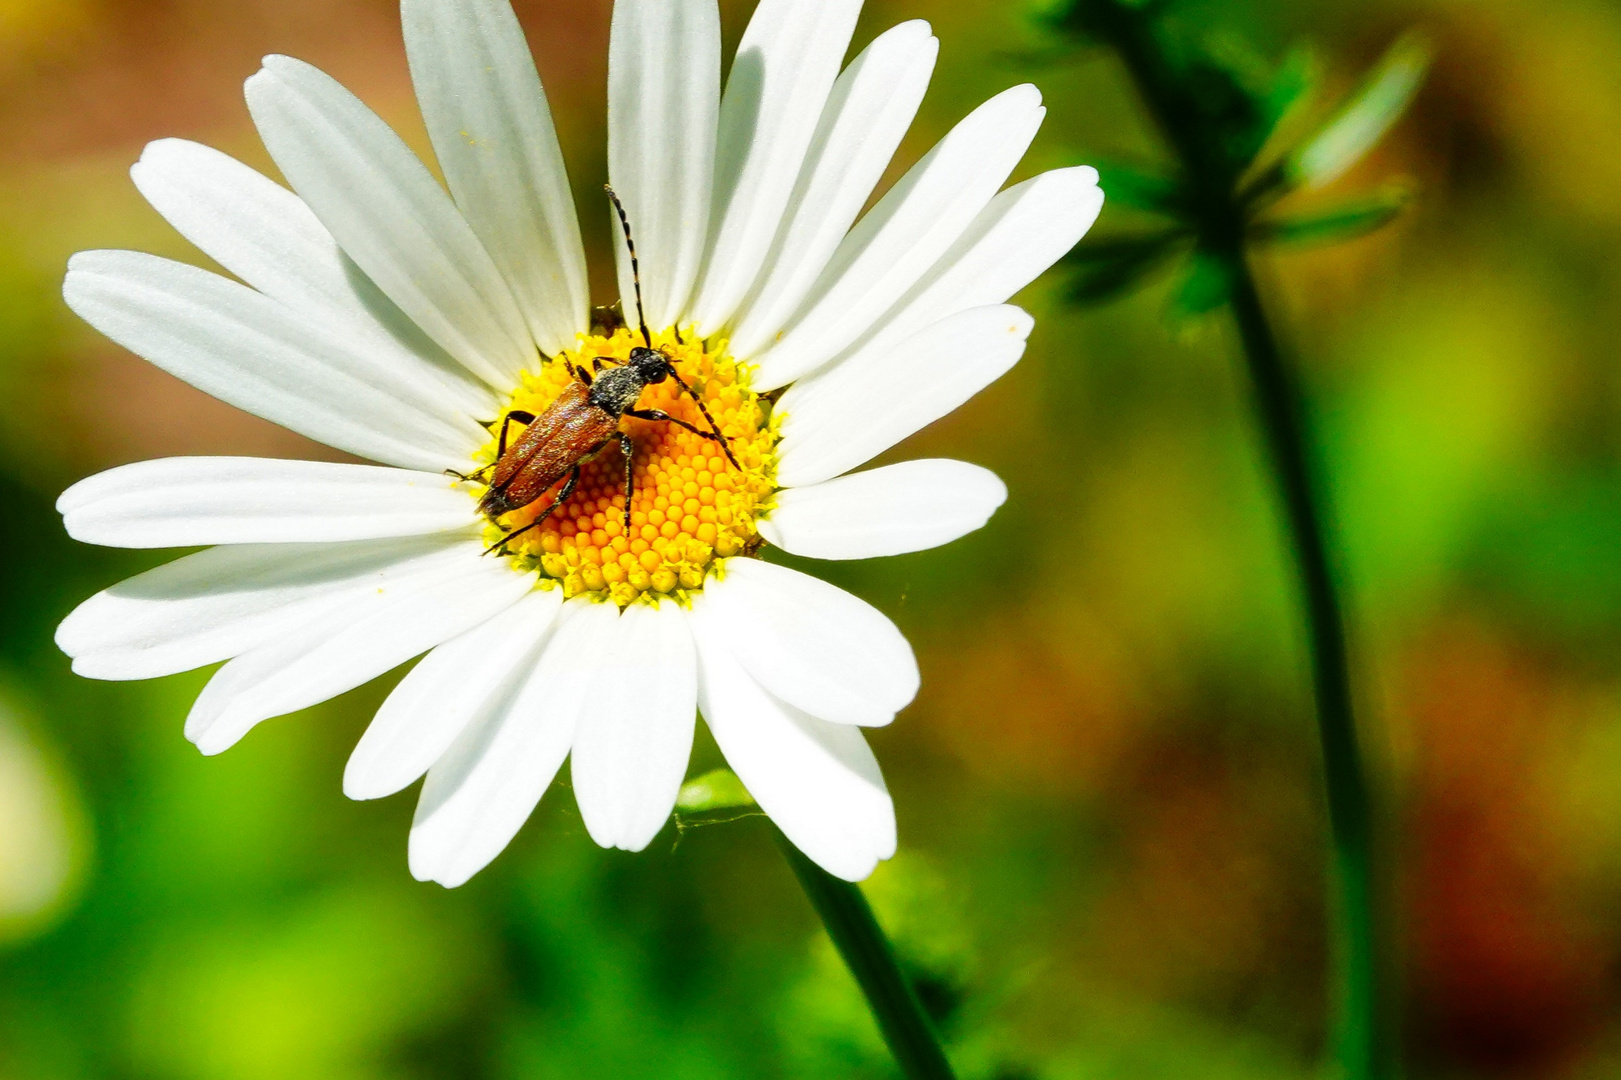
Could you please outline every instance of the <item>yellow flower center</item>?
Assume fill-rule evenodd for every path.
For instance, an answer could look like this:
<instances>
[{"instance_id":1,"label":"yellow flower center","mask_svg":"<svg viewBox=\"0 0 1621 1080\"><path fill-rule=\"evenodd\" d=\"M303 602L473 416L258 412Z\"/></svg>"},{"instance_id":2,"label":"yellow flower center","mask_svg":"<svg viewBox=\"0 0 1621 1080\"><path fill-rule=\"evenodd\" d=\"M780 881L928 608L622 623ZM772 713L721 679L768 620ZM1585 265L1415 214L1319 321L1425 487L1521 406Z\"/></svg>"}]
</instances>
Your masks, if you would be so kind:
<instances>
[{"instance_id":1,"label":"yellow flower center","mask_svg":"<svg viewBox=\"0 0 1621 1080\"><path fill-rule=\"evenodd\" d=\"M506 549L519 571L539 570L547 587L561 587L567 597L592 593L624 607L638 600L669 596L681 601L702 586L718 560L753 551L761 542L754 522L769 508L774 482L776 434L770 422L770 402L749 390L747 375L725 352L725 343L682 342L669 329L654 335L653 346L663 351L724 434L740 468L731 463L720 445L671 422L621 418L620 426L635 446L629 529L624 524L625 486L623 457L616 441L581 463L581 477L573 494L538 526L513 537ZM552 358L537 373L526 373L506 408L542 416L572 380L568 363L592 373L597 358L624 364L641 335L621 328L610 336L580 335L575 348ZM644 387L636 408L661 411L707 432L711 427L694 400L672 379ZM561 481L536 500L507 514L485 531L490 544L531 524L550 507L564 486ZM494 462L499 444L494 437L481 453L480 462ZM525 430L514 421L508 434L509 453Z\"/></svg>"}]
</instances>

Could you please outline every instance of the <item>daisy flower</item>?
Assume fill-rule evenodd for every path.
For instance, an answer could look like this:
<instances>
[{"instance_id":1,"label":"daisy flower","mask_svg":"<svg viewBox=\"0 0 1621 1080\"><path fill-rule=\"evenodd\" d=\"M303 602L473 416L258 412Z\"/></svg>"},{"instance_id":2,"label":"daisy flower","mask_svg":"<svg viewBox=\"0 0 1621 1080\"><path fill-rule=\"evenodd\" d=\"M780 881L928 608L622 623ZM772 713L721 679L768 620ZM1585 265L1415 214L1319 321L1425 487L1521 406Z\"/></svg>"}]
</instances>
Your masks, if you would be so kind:
<instances>
[{"instance_id":1,"label":"daisy flower","mask_svg":"<svg viewBox=\"0 0 1621 1080\"><path fill-rule=\"evenodd\" d=\"M391 795L425 775L408 848L412 873L454 887L504 850L567 760L582 819L597 844L641 850L672 814L701 712L731 768L790 840L830 873L858 881L896 850L893 804L861 728L888 724L919 688L915 657L894 624L869 604L817 578L758 558L766 544L811 559L860 559L932 548L980 527L1006 498L995 475L965 462L928 459L851 472L967 400L1018 361L1033 320L1007 301L1083 236L1103 202L1091 168L1058 169L1001 191L1038 129L1044 110L1033 86L1015 86L974 110L862 214L922 100L938 50L927 23L906 22L880 35L841 71L860 0L760 0L722 87L716 0L619 0L612 13L607 161L640 257L640 303L623 237L618 242L622 314L650 334L592 319L580 227L543 88L508 0L403 0L410 72L445 185L378 116L323 72L277 55L246 83L251 118L291 190L206 146L169 139L148 146L132 173L139 190L185 237L239 280L135 251L88 251L71 259L63 292L70 307L109 338L213 396L376 465L215 457L169 458L119 467L73 485L58 502L69 534L84 542L133 548L206 547L95 595L65 619L56 638L82 676L118 680L154 678L224 661L195 702L184 731L206 755L225 751L261 721L312 706L425 654L388 697L348 760L343 790L357 800ZM485 517L503 437L554 408L598 409L581 386L592 371L613 372L650 344L678 376L646 385L637 411L674 419L607 415L627 437L582 460L576 484Z\"/></svg>"}]
</instances>

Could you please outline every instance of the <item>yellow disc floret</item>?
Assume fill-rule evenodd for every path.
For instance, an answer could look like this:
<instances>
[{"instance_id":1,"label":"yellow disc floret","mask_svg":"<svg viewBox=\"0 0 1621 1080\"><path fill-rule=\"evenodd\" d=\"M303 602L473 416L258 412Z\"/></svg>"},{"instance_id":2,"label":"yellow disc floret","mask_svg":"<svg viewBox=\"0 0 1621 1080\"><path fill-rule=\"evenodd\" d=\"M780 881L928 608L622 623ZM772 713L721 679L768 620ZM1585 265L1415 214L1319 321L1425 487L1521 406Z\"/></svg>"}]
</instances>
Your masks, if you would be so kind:
<instances>
[{"instance_id":1,"label":"yellow disc floret","mask_svg":"<svg viewBox=\"0 0 1621 1080\"><path fill-rule=\"evenodd\" d=\"M629 531L624 526L624 462L615 441L584 462L575 493L537 527L515 536L506 548L517 569L541 571L544 580L559 583L567 597L594 593L621 606L665 595L681 600L702 587L718 560L753 551L761 542L754 521L768 509L774 485L775 454L769 402L749 390L746 374L725 352L725 343L680 342L670 329L655 335L653 345L664 352L724 434L739 465L734 467L719 444L672 423L624 417L619 426L635 443ZM538 373L525 373L507 408L541 416L573 378L568 364L593 372L597 358L606 358L603 369L626 360L641 335L620 328L610 336L580 335L575 348L548 360ZM706 431L710 428L697 405L673 379L645 387L636 408L662 411ZM561 483L530 504L508 514L486 531L490 544L536 520L560 493ZM492 438L480 460L494 461L498 443ZM518 442L522 427L512 423L507 445Z\"/></svg>"}]
</instances>

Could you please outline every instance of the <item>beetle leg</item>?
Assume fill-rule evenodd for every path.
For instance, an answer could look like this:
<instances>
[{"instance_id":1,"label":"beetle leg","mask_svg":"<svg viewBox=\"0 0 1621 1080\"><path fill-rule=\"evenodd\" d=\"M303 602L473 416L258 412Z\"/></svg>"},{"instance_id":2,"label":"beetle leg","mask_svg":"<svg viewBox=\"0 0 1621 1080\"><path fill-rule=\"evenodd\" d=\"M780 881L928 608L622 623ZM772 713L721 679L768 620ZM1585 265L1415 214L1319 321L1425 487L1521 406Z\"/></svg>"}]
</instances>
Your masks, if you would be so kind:
<instances>
[{"instance_id":1,"label":"beetle leg","mask_svg":"<svg viewBox=\"0 0 1621 1080\"><path fill-rule=\"evenodd\" d=\"M589 387L593 381L590 373L582 366L577 366L571 361L565 359L566 366L572 377Z\"/></svg>"},{"instance_id":2,"label":"beetle leg","mask_svg":"<svg viewBox=\"0 0 1621 1080\"><path fill-rule=\"evenodd\" d=\"M534 414L521 410L512 410L503 416L498 442L497 460L505 455L510 422L515 421L526 425L533 423L535 419Z\"/></svg>"},{"instance_id":3,"label":"beetle leg","mask_svg":"<svg viewBox=\"0 0 1621 1080\"><path fill-rule=\"evenodd\" d=\"M719 444L731 465L741 471L742 467L725 436L720 432L719 428L704 402L672 366L668 370L668 374L694 403L710 427L710 431L706 432L689 423L675 418L658 410L647 411L627 410L630 414L643 419L655 419L673 422L694 433Z\"/></svg>"},{"instance_id":4,"label":"beetle leg","mask_svg":"<svg viewBox=\"0 0 1621 1080\"><path fill-rule=\"evenodd\" d=\"M673 423L707 440L717 442L732 465L741 470L741 466L734 455L726 438L717 431L706 431L684 420L672 416L661 410L649 410L627 409L624 414L648 421L660 421Z\"/></svg>"},{"instance_id":5,"label":"beetle leg","mask_svg":"<svg viewBox=\"0 0 1621 1080\"><path fill-rule=\"evenodd\" d=\"M631 523L631 504L634 493L634 479L633 468L634 444L629 435L621 430L617 436L624 463L625 501L623 512L624 531L628 537Z\"/></svg>"},{"instance_id":6,"label":"beetle leg","mask_svg":"<svg viewBox=\"0 0 1621 1080\"><path fill-rule=\"evenodd\" d=\"M684 420L672 416L661 410L626 409L625 414L642 420L668 422L673 423L705 439L719 443L724 448L728 458L732 457L731 450L724 437L715 432L704 430ZM737 464L734 458L733 464Z\"/></svg>"},{"instance_id":7,"label":"beetle leg","mask_svg":"<svg viewBox=\"0 0 1621 1080\"><path fill-rule=\"evenodd\" d=\"M625 415L648 421L663 422L671 422L707 438L712 436L708 433L683 420L674 417L662 410L648 410L631 408L625 410Z\"/></svg>"},{"instance_id":8,"label":"beetle leg","mask_svg":"<svg viewBox=\"0 0 1621 1080\"><path fill-rule=\"evenodd\" d=\"M464 482L484 482L485 475L493 469L506 452L510 423L514 421L527 425L534 422L536 418L534 414L523 410L512 410L504 415L499 422L500 426L498 441L497 461L466 474L450 469L443 470L445 474ZM482 426L493 427L497 422L493 421Z\"/></svg>"},{"instance_id":9,"label":"beetle leg","mask_svg":"<svg viewBox=\"0 0 1621 1080\"><path fill-rule=\"evenodd\" d=\"M579 482L581 474L581 468L577 463L571 470L567 481L553 502L527 525L506 534L496 543L487 548L483 553L487 555L500 549L506 555L505 546L517 537L538 527L555 511L571 497Z\"/></svg>"}]
</instances>

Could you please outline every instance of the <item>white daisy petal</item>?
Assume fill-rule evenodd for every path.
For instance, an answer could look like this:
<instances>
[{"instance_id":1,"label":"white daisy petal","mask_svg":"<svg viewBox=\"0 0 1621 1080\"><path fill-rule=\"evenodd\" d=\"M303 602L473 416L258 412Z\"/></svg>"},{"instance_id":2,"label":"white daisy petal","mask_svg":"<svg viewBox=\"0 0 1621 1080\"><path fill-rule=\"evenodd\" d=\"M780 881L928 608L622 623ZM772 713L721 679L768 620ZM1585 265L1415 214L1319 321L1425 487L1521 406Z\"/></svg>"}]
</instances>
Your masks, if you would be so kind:
<instances>
[{"instance_id":1,"label":"white daisy petal","mask_svg":"<svg viewBox=\"0 0 1621 1080\"><path fill-rule=\"evenodd\" d=\"M534 358L534 347L521 314L498 268L445 191L386 123L338 83L314 67L287 57L270 56L246 86L249 110L265 144L281 171L351 258L422 329L468 369L500 389L509 387Z\"/></svg>"},{"instance_id":2,"label":"white daisy petal","mask_svg":"<svg viewBox=\"0 0 1621 1080\"><path fill-rule=\"evenodd\" d=\"M613 605L578 600L566 605L550 637L543 642L529 677L508 694L488 704L431 769L424 783L410 837L409 862L413 876L455 888L495 858L514 837L550 785L567 754L580 721L595 705L602 649L612 641L619 614Z\"/></svg>"},{"instance_id":3,"label":"white daisy petal","mask_svg":"<svg viewBox=\"0 0 1621 1080\"><path fill-rule=\"evenodd\" d=\"M711 619L725 627L727 642L747 672L776 698L828 722L868 726L884 726L915 696L920 682L916 660L906 639L887 617L861 599L822 580L791 569L751 559L731 559L723 577L709 582L705 590Z\"/></svg>"},{"instance_id":4,"label":"white daisy petal","mask_svg":"<svg viewBox=\"0 0 1621 1080\"><path fill-rule=\"evenodd\" d=\"M413 81L434 149L458 206L506 278L536 343L549 355L573 346L575 335L588 329L588 298L585 257L569 183L547 100L524 36L508 0L407 0L401 5L405 39Z\"/></svg>"},{"instance_id":5,"label":"white daisy petal","mask_svg":"<svg viewBox=\"0 0 1621 1080\"><path fill-rule=\"evenodd\" d=\"M102 472L70 487L56 502L68 534L83 542L133 549L251 543L332 542L414 535L466 528L475 518L474 498L445 475L370 466L254 458L186 457L144 461Z\"/></svg>"},{"instance_id":6,"label":"white daisy petal","mask_svg":"<svg viewBox=\"0 0 1621 1080\"><path fill-rule=\"evenodd\" d=\"M146 679L177 673L227 659L293 632L321 618L355 592L393 587L441 564L465 539L436 536L342 544L252 545L215 548L182 558L117 584L84 602L57 629L56 644L74 660L74 670L85 677L115 680Z\"/></svg>"},{"instance_id":7,"label":"white daisy petal","mask_svg":"<svg viewBox=\"0 0 1621 1080\"><path fill-rule=\"evenodd\" d=\"M633 230L640 266L646 321L656 328L675 324L685 312L701 266L708 229L719 103L720 25L716 0L619 0L614 4L609 56L608 163L611 182L625 206ZM622 241L617 242L622 303L627 321L633 320L636 303Z\"/></svg>"},{"instance_id":8,"label":"white daisy petal","mask_svg":"<svg viewBox=\"0 0 1621 1080\"><path fill-rule=\"evenodd\" d=\"M847 881L867 878L880 860L893 856L896 846L894 808L877 763L858 728L821 721L775 699L746 673L730 651L731 639L724 625L712 620L707 593L694 601L690 619L699 658L699 706L725 758L756 801L791 842L825 870Z\"/></svg>"},{"instance_id":9,"label":"white daisy petal","mask_svg":"<svg viewBox=\"0 0 1621 1080\"><path fill-rule=\"evenodd\" d=\"M621 614L613 640L596 664L598 679L595 700L575 735L570 762L572 784L587 831L600 846L639 851L646 847L670 816L686 772L694 734L696 711L696 660L684 613L672 602L655 607L634 603Z\"/></svg>"},{"instance_id":10,"label":"white daisy petal","mask_svg":"<svg viewBox=\"0 0 1621 1080\"><path fill-rule=\"evenodd\" d=\"M1022 355L1034 319L1014 305L998 305L961 312L923 329L880 355L861 354L795 385L778 401L777 412L782 418L777 482L790 488L813 485L848 471L950 412L1009 370Z\"/></svg>"},{"instance_id":11,"label":"white daisy petal","mask_svg":"<svg viewBox=\"0 0 1621 1080\"><path fill-rule=\"evenodd\" d=\"M857 57L835 83L806 157L806 164L783 216L782 228L767 259L765 273L729 336L733 355L754 357L772 341L807 295L876 186L916 113L933 72L939 44L922 20L900 24L879 36Z\"/></svg>"},{"instance_id":12,"label":"white daisy petal","mask_svg":"<svg viewBox=\"0 0 1621 1080\"><path fill-rule=\"evenodd\" d=\"M479 542L463 542L432 569L398 585L354 593L314 624L235 657L215 674L194 704L185 724L185 734L204 754L213 755L228 749L261 721L309 707L357 687L489 619L515 603L532 588L533 579L514 573L502 560L483 558Z\"/></svg>"},{"instance_id":13,"label":"white daisy petal","mask_svg":"<svg viewBox=\"0 0 1621 1080\"><path fill-rule=\"evenodd\" d=\"M730 69L719 116L710 237L705 274L693 311L699 337L707 337L721 330L755 283L777 233L858 18L862 0L761 0L742 38Z\"/></svg>"},{"instance_id":14,"label":"white daisy petal","mask_svg":"<svg viewBox=\"0 0 1621 1080\"><path fill-rule=\"evenodd\" d=\"M872 332L844 355L849 356L882 356L901 341L938 320L972 308L1003 303L1037 277L1080 241L1097 217L1104 203L1095 168L1081 166L1050 171L1002 192L980 213L968 230L925 277L882 318Z\"/></svg>"},{"instance_id":15,"label":"white daisy petal","mask_svg":"<svg viewBox=\"0 0 1621 1080\"><path fill-rule=\"evenodd\" d=\"M343 778L343 791L350 799L373 799L393 794L420 778L483 711L509 695L530 676L537 649L555 621L562 602L561 590L535 590L490 620L433 649L392 691L350 756Z\"/></svg>"},{"instance_id":16,"label":"white daisy petal","mask_svg":"<svg viewBox=\"0 0 1621 1080\"><path fill-rule=\"evenodd\" d=\"M404 380L361 339L347 339L251 289L201 269L137 252L91 251L72 257L62 293L70 308L112 340L212 396L333 447L389 464L435 471L464 465L488 436L473 420L451 416L430 387Z\"/></svg>"},{"instance_id":17,"label":"white daisy petal","mask_svg":"<svg viewBox=\"0 0 1621 1080\"><path fill-rule=\"evenodd\" d=\"M218 150L181 139L164 139L149 144L130 173L141 193L186 239L249 285L297 312L301 319L331 323L335 334L366 339L366 348L401 381L414 384L430 378L445 411L477 416L492 415L497 401L487 385L479 381L423 333L341 250L336 242L299 196Z\"/></svg>"},{"instance_id":18,"label":"white daisy petal","mask_svg":"<svg viewBox=\"0 0 1621 1080\"><path fill-rule=\"evenodd\" d=\"M1007 487L993 472L967 463L940 458L910 461L779 492L770 517L757 523L763 538L793 555L822 559L864 559L920 551L946 544L983 526L1007 498Z\"/></svg>"},{"instance_id":19,"label":"white daisy petal","mask_svg":"<svg viewBox=\"0 0 1621 1080\"><path fill-rule=\"evenodd\" d=\"M843 240L792 324L762 356L754 384L758 390L774 389L822 366L865 334L896 301L908 292L959 238L996 193L1028 148L1045 113L1037 90L1026 83L990 99L962 121L885 195Z\"/></svg>"}]
</instances>

